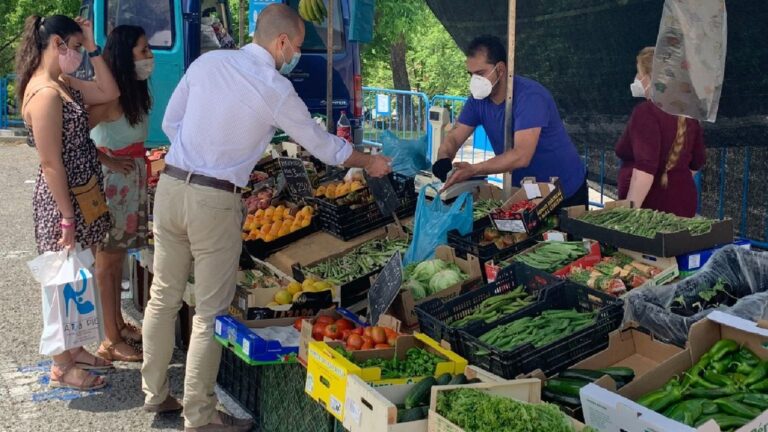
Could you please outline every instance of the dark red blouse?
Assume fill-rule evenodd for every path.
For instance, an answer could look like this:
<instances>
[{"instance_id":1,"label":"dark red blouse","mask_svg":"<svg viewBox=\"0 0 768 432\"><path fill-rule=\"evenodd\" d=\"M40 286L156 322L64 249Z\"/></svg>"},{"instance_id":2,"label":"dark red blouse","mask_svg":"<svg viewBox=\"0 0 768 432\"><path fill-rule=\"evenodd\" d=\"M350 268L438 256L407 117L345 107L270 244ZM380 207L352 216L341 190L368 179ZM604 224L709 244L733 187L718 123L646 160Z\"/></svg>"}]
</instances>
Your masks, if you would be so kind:
<instances>
[{"instance_id":1,"label":"dark red blouse","mask_svg":"<svg viewBox=\"0 0 768 432\"><path fill-rule=\"evenodd\" d=\"M695 184L692 177L691 170L697 171L702 168L705 162L705 148L703 140L703 131L698 121L687 118L687 127L684 146L676 164L668 173L668 187L661 187L660 180L677 133L677 117L664 112L650 101L646 100L635 107L625 130L616 145L616 154L622 162L618 178L619 199L626 199L628 192L633 169L641 170L654 176L654 183L641 207L669 212L685 217L693 217L696 211L697 199Z\"/></svg>"}]
</instances>

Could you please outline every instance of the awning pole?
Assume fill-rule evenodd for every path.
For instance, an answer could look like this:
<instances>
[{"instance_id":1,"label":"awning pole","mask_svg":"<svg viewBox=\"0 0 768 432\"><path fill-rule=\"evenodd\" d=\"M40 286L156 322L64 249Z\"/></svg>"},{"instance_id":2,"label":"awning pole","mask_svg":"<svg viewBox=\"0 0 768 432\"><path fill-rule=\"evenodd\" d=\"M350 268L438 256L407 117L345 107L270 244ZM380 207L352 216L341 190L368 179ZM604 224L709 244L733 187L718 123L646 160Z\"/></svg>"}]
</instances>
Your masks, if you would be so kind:
<instances>
[{"instance_id":1,"label":"awning pole","mask_svg":"<svg viewBox=\"0 0 768 432\"><path fill-rule=\"evenodd\" d=\"M327 70L326 93L326 120L328 132L332 132L334 127L333 120L333 66L334 44L334 28L335 0L327 0Z\"/></svg>"},{"instance_id":2,"label":"awning pole","mask_svg":"<svg viewBox=\"0 0 768 432\"><path fill-rule=\"evenodd\" d=\"M508 42L507 65L507 91L505 107L505 126L504 144L505 151L509 151L513 147L514 143L513 126L512 122L513 102L514 69L515 61L515 43L516 21L516 0L509 0L508 11ZM503 187L505 195L509 196L512 191L512 178L511 173L507 172L503 176Z\"/></svg>"}]
</instances>

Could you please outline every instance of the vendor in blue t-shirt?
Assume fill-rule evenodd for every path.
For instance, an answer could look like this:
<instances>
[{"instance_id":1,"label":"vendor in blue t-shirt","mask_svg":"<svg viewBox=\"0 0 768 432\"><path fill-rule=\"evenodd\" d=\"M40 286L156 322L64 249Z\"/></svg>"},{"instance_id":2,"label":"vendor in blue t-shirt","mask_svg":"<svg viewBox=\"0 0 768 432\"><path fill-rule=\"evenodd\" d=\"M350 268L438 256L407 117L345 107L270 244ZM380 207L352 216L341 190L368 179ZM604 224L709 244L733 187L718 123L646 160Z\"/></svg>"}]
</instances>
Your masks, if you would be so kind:
<instances>
[{"instance_id":1,"label":"vendor in blue t-shirt","mask_svg":"<svg viewBox=\"0 0 768 432\"><path fill-rule=\"evenodd\" d=\"M504 148L505 103L507 83L506 49L499 38L492 36L481 36L472 41L468 48L467 69L471 76L470 91L472 95L465 104L454 128L447 134L438 151L438 157L432 168L434 174L443 181L447 187L474 177L512 172L513 185L518 186L524 177L534 177L539 181L549 181L550 177L559 177L566 201L560 206L588 205L588 194L585 166L565 129L553 97L545 87L530 79L514 76L513 104L514 144L508 152ZM464 162L452 163L459 149L479 125L483 126L496 156L486 161L474 164ZM446 177L453 168L453 172L446 182Z\"/></svg>"}]
</instances>

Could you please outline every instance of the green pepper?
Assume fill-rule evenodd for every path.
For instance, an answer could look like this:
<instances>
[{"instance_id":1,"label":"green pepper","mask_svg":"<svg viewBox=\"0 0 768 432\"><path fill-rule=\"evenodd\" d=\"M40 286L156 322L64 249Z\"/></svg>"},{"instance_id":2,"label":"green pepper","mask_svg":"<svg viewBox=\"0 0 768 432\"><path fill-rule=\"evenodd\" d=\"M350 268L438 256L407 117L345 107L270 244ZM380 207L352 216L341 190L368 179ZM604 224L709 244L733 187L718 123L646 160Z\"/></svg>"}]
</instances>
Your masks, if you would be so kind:
<instances>
[{"instance_id":1,"label":"green pepper","mask_svg":"<svg viewBox=\"0 0 768 432\"><path fill-rule=\"evenodd\" d=\"M734 383L730 378L724 375L717 373L713 371L705 371L703 378L710 383L716 384L719 387L728 386L732 386Z\"/></svg>"},{"instance_id":2,"label":"green pepper","mask_svg":"<svg viewBox=\"0 0 768 432\"><path fill-rule=\"evenodd\" d=\"M642 406L649 407L653 404L655 404L657 400L663 397L667 394L668 390L669 389L663 388L648 393L639 398L636 402Z\"/></svg>"},{"instance_id":3,"label":"green pepper","mask_svg":"<svg viewBox=\"0 0 768 432\"><path fill-rule=\"evenodd\" d=\"M723 387L721 388L714 389L698 388L690 388L684 392L685 397L696 398L702 398L709 399L720 398L734 395L741 392L737 387Z\"/></svg>"},{"instance_id":4,"label":"green pepper","mask_svg":"<svg viewBox=\"0 0 768 432\"><path fill-rule=\"evenodd\" d=\"M762 361L752 370L743 382L744 385L748 387L761 381L768 375L768 361Z\"/></svg>"},{"instance_id":5,"label":"green pepper","mask_svg":"<svg viewBox=\"0 0 768 432\"><path fill-rule=\"evenodd\" d=\"M671 405L681 400L682 398L682 390L678 386L674 386L670 389L665 391L662 395L651 402L646 406L650 409L657 412L661 412L662 411Z\"/></svg>"},{"instance_id":6,"label":"green pepper","mask_svg":"<svg viewBox=\"0 0 768 432\"><path fill-rule=\"evenodd\" d=\"M738 373L745 375L749 375L754 369L754 365L750 365L749 363L739 360L741 361L732 361L728 369L734 370Z\"/></svg>"},{"instance_id":7,"label":"green pepper","mask_svg":"<svg viewBox=\"0 0 768 432\"><path fill-rule=\"evenodd\" d=\"M744 363L752 367L757 366L762 360L750 350L746 347L742 347L735 355L737 361Z\"/></svg>"},{"instance_id":8,"label":"green pepper","mask_svg":"<svg viewBox=\"0 0 768 432\"><path fill-rule=\"evenodd\" d=\"M711 382L700 376L692 376L689 381L689 385L694 388L711 389L718 389L722 386Z\"/></svg>"},{"instance_id":9,"label":"green pepper","mask_svg":"<svg viewBox=\"0 0 768 432\"><path fill-rule=\"evenodd\" d=\"M751 385L752 386L748 386L749 390L756 392L768 392L768 379L766 379L762 381Z\"/></svg>"},{"instance_id":10,"label":"green pepper","mask_svg":"<svg viewBox=\"0 0 768 432\"><path fill-rule=\"evenodd\" d=\"M698 427L705 423L711 419L715 421L719 426L721 430L731 430L743 426L753 419L747 419L742 417L725 414L718 413L718 414L702 416L696 423L694 426Z\"/></svg>"},{"instance_id":11,"label":"green pepper","mask_svg":"<svg viewBox=\"0 0 768 432\"><path fill-rule=\"evenodd\" d=\"M711 401L706 399L701 399L705 402L702 403L703 415L710 415L715 414L719 412L719 408L715 403Z\"/></svg>"},{"instance_id":12,"label":"green pepper","mask_svg":"<svg viewBox=\"0 0 768 432\"><path fill-rule=\"evenodd\" d=\"M754 419L763 412L759 409L728 398L724 398L712 401L720 408L721 412L728 414L750 419Z\"/></svg>"},{"instance_id":13,"label":"green pepper","mask_svg":"<svg viewBox=\"0 0 768 432\"><path fill-rule=\"evenodd\" d=\"M667 411L664 415L671 419L685 424L690 426L702 415L704 399L694 399L681 402L674 406L671 410Z\"/></svg>"},{"instance_id":14,"label":"green pepper","mask_svg":"<svg viewBox=\"0 0 768 432\"><path fill-rule=\"evenodd\" d=\"M727 355L737 351L740 348L738 343L732 340L728 339L722 339L714 344L709 351L711 355L712 361L716 362L722 359Z\"/></svg>"},{"instance_id":15,"label":"green pepper","mask_svg":"<svg viewBox=\"0 0 768 432\"><path fill-rule=\"evenodd\" d=\"M711 353L706 353L701 356L697 363L686 373L682 383L684 387L690 386L692 381L695 377L699 377L701 373L709 367L711 359Z\"/></svg>"},{"instance_id":16,"label":"green pepper","mask_svg":"<svg viewBox=\"0 0 768 432\"><path fill-rule=\"evenodd\" d=\"M759 409L764 410L768 409L768 395L764 394L754 393L747 393L743 395L742 400L743 403L748 405L753 406Z\"/></svg>"}]
</instances>

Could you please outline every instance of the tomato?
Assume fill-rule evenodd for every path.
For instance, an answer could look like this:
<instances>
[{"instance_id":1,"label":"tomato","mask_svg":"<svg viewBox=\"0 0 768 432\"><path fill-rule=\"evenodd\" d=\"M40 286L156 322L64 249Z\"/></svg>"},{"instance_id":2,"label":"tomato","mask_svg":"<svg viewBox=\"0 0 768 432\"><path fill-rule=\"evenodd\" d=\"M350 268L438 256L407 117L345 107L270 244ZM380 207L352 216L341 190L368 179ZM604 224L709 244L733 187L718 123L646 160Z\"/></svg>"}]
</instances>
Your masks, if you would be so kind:
<instances>
[{"instance_id":1,"label":"tomato","mask_svg":"<svg viewBox=\"0 0 768 432\"><path fill-rule=\"evenodd\" d=\"M383 327L384 330L387 337L388 338L392 337L393 336L397 337L397 332L396 332L392 329L387 327Z\"/></svg>"},{"instance_id":2,"label":"tomato","mask_svg":"<svg viewBox=\"0 0 768 432\"><path fill-rule=\"evenodd\" d=\"M346 330L341 331L341 335L342 335L341 339L344 341L347 341L349 337L352 333L351 330L346 329Z\"/></svg>"},{"instance_id":3,"label":"tomato","mask_svg":"<svg viewBox=\"0 0 768 432\"><path fill-rule=\"evenodd\" d=\"M374 346L374 349L387 349L391 348L391 346L385 343L379 343Z\"/></svg>"},{"instance_id":4,"label":"tomato","mask_svg":"<svg viewBox=\"0 0 768 432\"><path fill-rule=\"evenodd\" d=\"M302 327L302 324L304 319L303 317L301 318L297 318L294 322L293 326L296 330L300 332Z\"/></svg>"},{"instance_id":5,"label":"tomato","mask_svg":"<svg viewBox=\"0 0 768 432\"><path fill-rule=\"evenodd\" d=\"M397 339L397 335L393 335L395 336L388 337L387 342L389 345L394 347L396 344Z\"/></svg>"},{"instance_id":6,"label":"tomato","mask_svg":"<svg viewBox=\"0 0 768 432\"><path fill-rule=\"evenodd\" d=\"M347 340L347 345L350 349L355 350L359 350L362 346L364 342L361 336L356 334L351 334Z\"/></svg>"},{"instance_id":7,"label":"tomato","mask_svg":"<svg viewBox=\"0 0 768 432\"><path fill-rule=\"evenodd\" d=\"M352 333L357 335L362 336L364 333L364 329L361 327L357 327L352 330Z\"/></svg>"},{"instance_id":8,"label":"tomato","mask_svg":"<svg viewBox=\"0 0 768 432\"><path fill-rule=\"evenodd\" d=\"M312 337L317 341L322 341L324 336L325 330L327 324L319 323L317 323L313 325L312 332Z\"/></svg>"},{"instance_id":9,"label":"tomato","mask_svg":"<svg viewBox=\"0 0 768 432\"><path fill-rule=\"evenodd\" d=\"M341 338L341 333L338 328L335 324L330 324L325 327L324 332L324 336L335 340Z\"/></svg>"},{"instance_id":10,"label":"tomato","mask_svg":"<svg viewBox=\"0 0 768 432\"><path fill-rule=\"evenodd\" d=\"M365 341L367 342L364 342L360 349L363 350L370 350L374 348L374 344L370 341Z\"/></svg>"},{"instance_id":11,"label":"tomato","mask_svg":"<svg viewBox=\"0 0 768 432\"><path fill-rule=\"evenodd\" d=\"M374 342L373 340L370 336L364 335L363 334L362 339L364 342L368 342L372 344L373 346Z\"/></svg>"},{"instance_id":12,"label":"tomato","mask_svg":"<svg viewBox=\"0 0 768 432\"><path fill-rule=\"evenodd\" d=\"M365 336L372 337L372 327L365 327L363 333Z\"/></svg>"},{"instance_id":13,"label":"tomato","mask_svg":"<svg viewBox=\"0 0 768 432\"><path fill-rule=\"evenodd\" d=\"M322 315L317 317L315 322L318 323L326 324L331 324L335 322L334 318L331 317L326 315Z\"/></svg>"},{"instance_id":14,"label":"tomato","mask_svg":"<svg viewBox=\"0 0 768 432\"><path fill-rule=\"evenodd\" d=\"M383 328L381 327L373 327L372 332L371 332L374 343L378 344L382 344L386 342L387 341L387 337L385 332Z\"/></svg>"},{"instance_id":15,"label":"tomato","mask_svg":"<svg viewBox=\"0 0 768 432\"><path fill-rule=\"evenodd\" d=\"M355 328L355 325L350 321L346 319L343 318L338 320L335 323L340 330L341 331L347 330L351 330Z\"/></svg>"}]
</instances>

